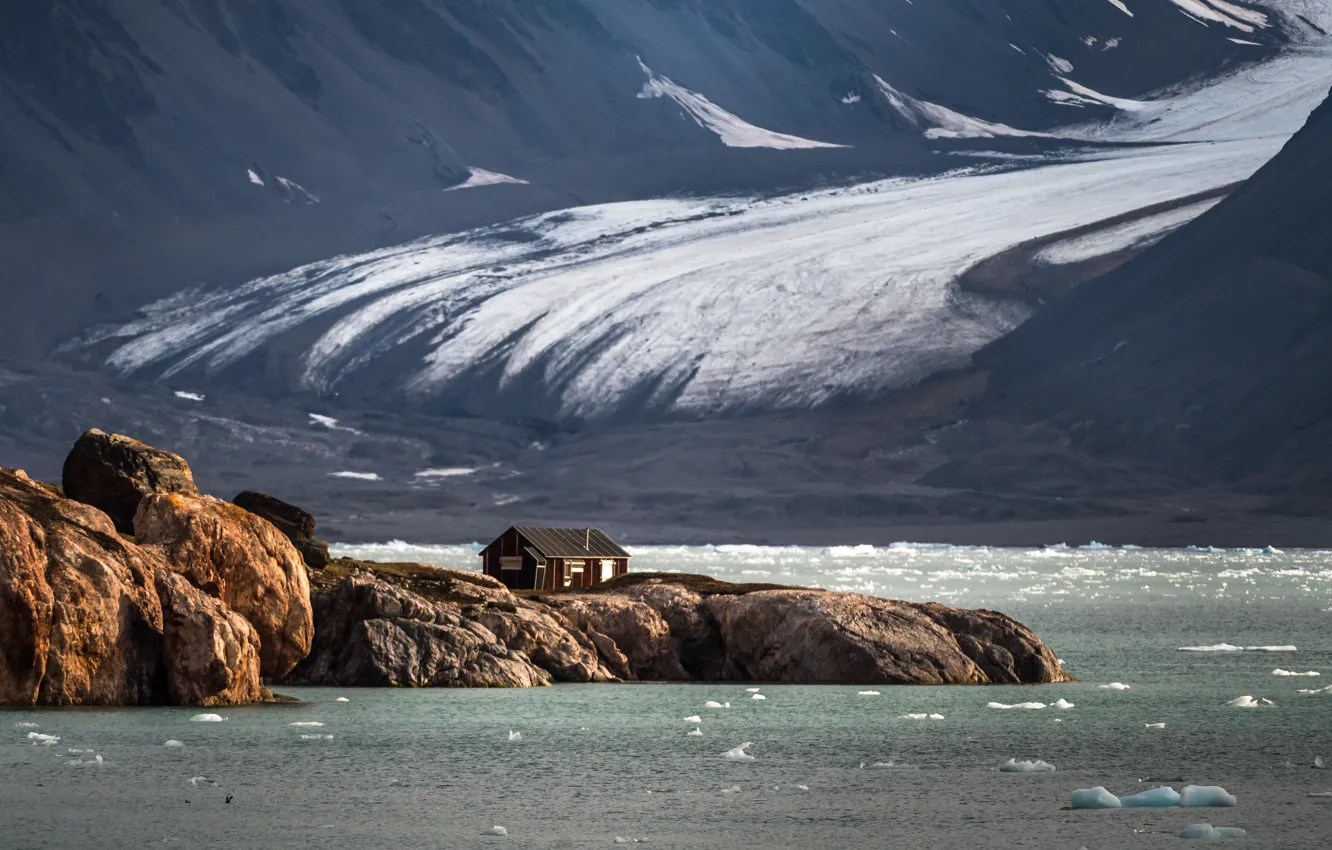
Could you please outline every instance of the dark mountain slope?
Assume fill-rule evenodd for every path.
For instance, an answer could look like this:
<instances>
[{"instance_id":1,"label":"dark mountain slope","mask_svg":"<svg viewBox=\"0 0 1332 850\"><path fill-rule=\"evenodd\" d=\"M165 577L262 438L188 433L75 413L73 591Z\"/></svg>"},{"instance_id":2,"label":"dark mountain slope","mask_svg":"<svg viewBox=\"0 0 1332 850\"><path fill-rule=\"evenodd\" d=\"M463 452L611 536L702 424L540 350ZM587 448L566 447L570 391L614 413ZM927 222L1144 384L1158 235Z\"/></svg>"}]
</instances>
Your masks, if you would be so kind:
<instances>
[{"instance_id":1,"label":"dark mountain slope","mask_svg":"<svg viewBox=\"0 0 1332 850\"><path fill-rule=\"evenodd\" d=\"M874 92L876 74L906 93L1018 126L1052 126L1075 113L1044 98L1055 56L1072 63L1080 82L1126 97L1262 53L1184 18L1167 0L1137 0L1133 18L1098 0L945 0L919 4L848 0L52 0L0 6L0 279L14 326L0 343L0 356L40 355L86 326L194 282L229 283L318 259L571 204L685 191L767 190L867 173L911 172L934 167L921 137ZM646 66L762 129L850 147L812 150L729 148L667 98L642 98ZM531 183L446 194L476 167L512 174ZM1276 43L1275 28L1254 37Z\"/></svg>"},{"instance_id":2,"label":"dark mountain slope","mask_svg":"<svg viewBox=\"0 0 1332 850\"><path fill-rule=\"evenodd\" d=\"M1075 446L1091 453L1182 467L1263 490L1274 480L1295 491L1332 494L1332 280L1332 168L1332 101L1326 101L1284 149L1229 199L1118 270L1085 285L975 356L977 367L991 371L990 390L973 408L974 415L1049 422L1070 435Z\"/></svg>"}]
</instances>

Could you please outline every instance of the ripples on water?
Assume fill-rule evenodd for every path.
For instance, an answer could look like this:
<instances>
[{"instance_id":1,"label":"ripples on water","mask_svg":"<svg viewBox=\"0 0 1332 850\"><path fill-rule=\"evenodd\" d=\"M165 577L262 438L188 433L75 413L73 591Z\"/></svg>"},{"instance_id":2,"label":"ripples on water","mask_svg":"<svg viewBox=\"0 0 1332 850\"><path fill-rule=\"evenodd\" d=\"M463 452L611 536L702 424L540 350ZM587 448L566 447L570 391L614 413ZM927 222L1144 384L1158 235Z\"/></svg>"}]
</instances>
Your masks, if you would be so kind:
<instances>
[{"instance_id":1,"label":"ripples on water","mask_svg":"<svg viewBox=\"0 0 1332 850\"><path fill-rule=\"evenodd\" d=\"M1058 686L881 688L877 697L854 687L764 686L757 702L739 685L564 686L530 691L400 691L285 689L308 702L299 706L219 710L223 722L191 723L192 709L0 711L0 847L38 848L175 846L296 848L611 847L617 838L648 838L647 846L689 848L1150 848L1179 846L1178 830L1199 821L1248 829L1248 847L1326 848L1332 799L1306 796L1332 789L1332 776L1312 766L1317 755L1332 762L1332 691L1319 690L1332 682L1332 555L1312 552L896 547L803 548L723 546L635 548L634 569L702 572L735 581L772 581L1003 610L1026 622L1052 645L1081 682ZM1154 779L1179 787L1186 783L1222 784L1240 799L1236 809L1065 811L1073 790L1101 785L1122 796L1151 788ZM340 554L476 569L476 546L339 546ZM1055 772L1000 773L1008 759L1051 762ZM1062 700L1075 707L998 711L986 706ZM1180 647L1295 647L1294 651L1179 652ZM1244 694L1276 704L1254 709L1226 705ZM746 741L753 762L720 757ZM33 731L62 738L50 746L28 738ZM481 835L497 824L508 829L505 837ZM706 709L707 700L731 703L731 709ZM1273 676L1275 669L1323 676Z\"/></svg>"}]
</instances>

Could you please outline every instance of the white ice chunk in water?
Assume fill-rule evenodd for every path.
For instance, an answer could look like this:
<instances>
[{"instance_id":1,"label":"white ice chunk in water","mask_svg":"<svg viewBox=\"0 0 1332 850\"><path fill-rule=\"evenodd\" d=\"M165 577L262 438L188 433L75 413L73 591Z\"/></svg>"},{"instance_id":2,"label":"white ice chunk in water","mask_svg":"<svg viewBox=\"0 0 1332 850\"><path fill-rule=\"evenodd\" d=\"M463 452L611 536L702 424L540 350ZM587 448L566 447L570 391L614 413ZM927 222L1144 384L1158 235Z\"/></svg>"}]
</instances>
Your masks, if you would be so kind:
<instances>
[{"instance_id":1,"label":"white ice chunk in water","mask_svg":"<svg viewBox=\"0 0 1332 850\"><path fill-rule=\"evenodd\" d=\"M1297 647L1292 645L1248 646L1238 646L1225 643L1211 645L1180 647L1179 652L1198 652L1203 653L1226 652L1294 652L1298 651Z\"/></svg>"},{"instance_id":2,"label":"white ice chunk in water","mask_svg":"<svg viewBox=\"0 0 1332 850\"><path fill-rule=\"evenodd\" d=\"M1186 839L1208 839L1244 838L1248 835L1245 830L1241 828L1226 827L1218 828L1205 823L1187 826L1178 833L1179 837Z\"/></svg>"},{"instance_id":3,"label":"white ice chunk in water","mask_svg":"<svg viewBox=\"0 0 1332 850\"><path fill-rule=\"evenodd\" d=\"M753 742L745 742L740 745L732 749L727 751L721 755L722 758L733 761L754 761L755 757L744 751L753 745Z\"/></svg>"},{"instance_id":4,"label":"white ice chunk in water","mask_svg":"<svg viewBox=\"0 0 1332 850\"><path fill-rule=\"evenodd\" d=\"M1324 761L1321 756L1315 756L1313 766L1316 769L1325 769L1325 765Z\"/></svg>"},{"instance_id":5,"label":"white ice chunk in water","mask_svg":"<svg viewBox=\"0 0 1332 850\"><path fill-rule=\"evenodd\" d=\"M1120 798L1121 806L1127 808L1171 808L1180 805L1181 794L1168 786L1161 786L1144 792Z\"/></svg>"},{"instance_id":6,"label":"white ice chunk in water","mask_svg":"<svg viewBox=\"0 0 1332 850\"><path fill-rule=\"evenodd\" d=\"M1272 701L1265 698L1256 699L1250 695L1243 695L1232 700L1226 703L1227 706L1242 708L1259 708L1276 705Z\"/></svg>"},{"instance_id":7,"label":"white ice chunk in water","mask_svg":"<svg viewBox=\"0 0 1332 850\"><path fill-rule=\"evenodd\" d=\"M200 775L192 777L186 783L194 787L217 787L217 782L205 776Z\"/></svg>"},{"instance_id":8,"label":"white ice chunk in water","mask_svg":"<svg viewBox=\"0 0 1332 850\"><path fill-rule=\"evenodd\" d=\"M1314 671L1298 672L1285 670L1281 668L1277 668L1272 671L1272 675L1282 677L1317 677L1321 675L1319 671Z\"/></svg>"},{"instance_id":9,"label":"white ice chunk in water","mask_svg":"<svg viewBox=\"0 0 1332 850\"><path fill-rule=\"evenodd\" d=\"M943 714L935 713L909 713L899 716L900 719L921 720L940 720L945 719Z\"/></svg>"},{"instance_id":10,"label":"white ice chunk in water","mask_svg":"<svg viewBox=\"0 0 1332 850\"><path fill-rule=\"evenodd\" d=\"M507 740L511 742L519 742L524 739L520 731L509 730Z\"/></svg>"},{"instance_id":11,"label":"white ice chunk in water","mask_svg":"<svg viewBox=\"0 0 1332 850\"><path fill-rule=\"evenodd\" d=\"M1182 790L1179 806L1184 807L1234 807L1237 803L1236 798L1220 786L1201 786L1189 785Z\"/></svg>"},{"instance_id":12,"label":"white ice chunk in water","mask_svg":"<svg viewBox=\"0 0 1332 850\"><path fill-rule=\"evenodd\" d=\"M171 739L164 742L163 746L167 748L180 748L185 746L183 742L175 739Z\"/></svg>"},{"instance_id":13,"label":"white ice chunk in water","mask_svg":"<svg viewBox=\"0 0 1332 850\"><path fill-rule=\"evenodd\" d=\"M1055 772L1056 768L1053 764L1040 760L1025 760L1020 762L1012 758L999 767L999 772L1010 773L1024 773Z\"/></svg>"},{"instance_id":14,"label":"white ice chunk in water","mask_svg":"<svg viewBox=\"0 0 1332 850\"><path fill-rule=\"evenodd\" d=\"M214 713L202 713L194 715L190 718L190 722L221 722L226 719Z\"/></svg>"},{"instance_id":15,"label":"white ice chunk in water","mask_svg":"<svg viewBox=\"0 0 1332 850\"><path fill-rule=\"evenodd\" d=\"M1074 709L1076 705L1061 698L1051 705L1053 708L1063 710Z\"/></svg>"},{"instance_id":16,"label":"white ice chunk in water","mask_svg":"<svg viewBox=\"0 0 1332 850\"><path fill-rule=\"evenodd\" d=\"M915 770L919 769L917 766L908 764L899 764L892 760L885 762L877 762L870 765L871 769L882 770Z\"/></svg>"},{"instance_id":17,"label":"white ice chunk in water","mask_svg":"<svg viewBox=\"0 0 1332 850\"><path fill-rule=\"evenodd\" d=\"M335 702L342 703L346 703L350 701L347 697L339 697L335 699Z\"/></svg>"},{"instance_id":18,"label":"white ice chunk in water","mask_svg":"<svg viewBox=\"0 0 1332 850\"><path fill-rule=\"evenodd\" d=\"M751 688L747 688L746 691L748 693L758 693L761 689L757 687L753 687Z\"/></svg>"},{"instance_id":19,"label":"white ice chunk in water","mask_svg":"<svg viewBox=\"0 0 1332 850\"><path fill-rule=\"evenodd\" d=\"M1112 682L1104 685L1099 685L1098 688L1103 690L1122 691L1126 691L1131 689L1131 686L1118 682Z\"/></svg>"},{"instance_id":20,"label":"white ice chunk in water","mask_svg":"<svg viewBox=\"0 0 1332 850\"><path fill-rule=\"evenodd\" d=\"M767 698L766 696L760 693L754 693L751 697L752 700L766 700Z\"/></svg>"},{"instance_id":21,"label":"white ice chunk in water","mask_svg":"<svg viewBox=\"0 0 1332 850\"><path fill-rule=\"evenodd\" d=\"M29 722L20 722L13 725L17 728L27 728L31 729L38 728L38 724Z\"/></svg>"},{"instance_id":22,"label":"white ice chunk in water","mask_svg":"<svg viewBox=\"0 0 1332 850\"><path fill-rule=\"evenodd\" d=\"M1007 704L991 701L986 706L991 709L1006 710L1016 709L1023 710L1037 710L1047 708L1046 704L1038 702L1026 702L1014 704Z\"/></svg>"},{"instance_id":23,"label":"white ice chunk in water","mask_svg":"<svg viewBox=\"0 0 1332 850\"><path fill-rule=\"evenodd\" d=\"M507 836L508 834L507 829L502 826L496 825L485 831L481 835L492 836Z\"/></svg>"},{"instance_id":24,"label":"white ice chunk in water","mask_svg":"<svg viewBox=\"0 0 1332 850\"><path fill-rule=\"evenodd\" d=\"M726 708L730 708L729 701L724 703L717 702L717 701L710 700L704 703L706 708L717 709Z\"/></svg>"},{"instance_id":25,"label":"white ice chunk in water","mask_svg":"<svg viewBox=\"0 0 1332 850\"><path fill-rule=\"evenodd\" d=\"M1166 724L1163 722L1159 723L1146 723L1144 728L1151 729L1162 729L1166 728Z\"/></svg>"},{"instance_id":26,"label":"white ice chunk in water","mask_svg":"<svg viewBox=\"0 0 1332 850\"><path fill-rule=\"evenodd\" d=\"M879 696L880 692L876 690L864 690L862 691L858 691L857 695L862 696Z\"/></svg>"},{"instance_id":27,"label":"white ice chunk in water","mask_svg":"<svg viewBox=\"0 0 1332 850\"><path fill-rule=\"evenodd\" d=\"M44 744L48 743L53 744L61 740L60 736L56 736L38 732L28 732L27 739L35 742Z\"/></svg>"},{"instance_id":28,"label":"white ice chunk in water","mask_svg":"<svg viewBox=\"0 0 1332 850\"><path fill-rule=\"evenodd\" d=\"M1072 794L1071 805L1072 809L1099 809L1122 808L1121 800L1100 785L1094 788L1077 790Z\"/></svg>"},{"instance_id":29,"label":"white ice chunk in water","mask_svg":"<svg viewBox=\"0 0 1332 850\"><path fill-rule=\"evenodd\" d=\"M293 722L288 725L294 727L321 727L325 725L323 722L317 721L302 721L298 722Z\"/></svg>"},{"instance_id":30,"label":"white ice chunk in water","mask_svg":"<svg viewBox=\"0 0 1332 850\"><path fill-rule=\"evenodd\" d=\"M687 733L687 736L693 736L695 737L699 736L703 736L703 732L699 727L695 727L695 728Z\"/></svg>"},{"instance_id":31,"label":"white ice chunk in water","mask_svg":"<svg viewBox=\"0 0 1332 850\"><path fill-rule=\"evenodd\" d=\"M702 722L702 718L698 715L692 715L683 719L683 721L690 724L698 724Z\"/></svg>"}]
</instances>

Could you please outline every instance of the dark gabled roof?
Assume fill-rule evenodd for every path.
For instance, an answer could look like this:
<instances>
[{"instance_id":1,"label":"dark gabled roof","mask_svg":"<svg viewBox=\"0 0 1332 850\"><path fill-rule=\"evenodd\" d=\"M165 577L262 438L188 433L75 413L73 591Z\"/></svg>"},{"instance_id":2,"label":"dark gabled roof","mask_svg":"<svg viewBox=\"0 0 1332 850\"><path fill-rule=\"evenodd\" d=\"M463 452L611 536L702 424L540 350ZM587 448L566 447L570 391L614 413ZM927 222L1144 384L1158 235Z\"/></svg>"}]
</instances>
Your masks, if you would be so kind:
<instances>
[{"instance_id":1,"label":"dark gabled roof","mask_svg":"<svg viewBox=\"0 0 1332 850\"><path fill-rule=\"evenodd\" d=\"M599 529L567 528L515 527L517 531L544 557L575 558L629 558L630 554Z\"/></svg>"}]
</instances>

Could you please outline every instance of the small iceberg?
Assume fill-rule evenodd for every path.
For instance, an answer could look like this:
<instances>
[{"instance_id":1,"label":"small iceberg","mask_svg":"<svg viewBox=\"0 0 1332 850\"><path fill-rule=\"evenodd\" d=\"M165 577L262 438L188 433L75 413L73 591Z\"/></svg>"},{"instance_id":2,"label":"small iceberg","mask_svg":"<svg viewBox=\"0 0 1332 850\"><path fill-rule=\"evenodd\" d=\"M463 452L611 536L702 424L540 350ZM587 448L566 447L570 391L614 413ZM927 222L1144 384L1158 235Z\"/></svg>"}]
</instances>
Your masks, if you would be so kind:
<instances>
[{"instance_id":1,"label":"small iceberg","mask_svg":"<svg viewBox=\"0 0 1332 850\"><path fill-rule=\"evenodd\" d=\"M190 718L190 722L221 722L225 719L219 715L211 713L202 713L194 715Z\"/></svg>"},{"instance_id":2,"label":"small iceberg","mask_svg":"<svg viewBox=\"0 0 1332 850\"><path fill-rule=\"evenodd\" d=\"M186 745L181 741L172 739L164 742L163 746L167 748L181 748Z\"/></svg>"},{"instance_id":3,"label":"small iceberg","mask_svg":"<svg viewBox=\"0 0 1332 850\"><path fill-rule=\"evenodd\" d=\"M1159 723L1146 723L1144 728L1151 729L1162 729L1166 728L1166 724L1163 722Z\"/></svg>"},{"instance_id":4,"label":"small iceberg","mask_svg":"<svg viewBox=\"0 0 1332 850\"><path fill-rule=\"evenodd\" d=\"M496 825L480 834L487 836L507 836L508 834L507 829L502 826Z\"/></svg>"},{"instance_id":5,"label":"small iceberg","mask_svg":"<svg viewBox=\"0 0 1332 850\"><path fill-rule=\"evenodd\" d=\"M1191 808L1210 807L1233 807L1237 805L1236 798L1220 786L1199 786L1189 785L1183 789L1179 803L1181 807Z\"/></svg>"},{"instance_id":6,"label":"small iceberg","mask_svg":"<svg viewBox=\"0 0 1332 850\"><path fill-rule=\"evenodd\" d=\"M325 722L313 721L303 721L299 722L293 722L288 725L294 727L308 728L315 727L321 727L325 725Z\"/></svg>"},{"instance_id":7,"label":"small iceberg","mask_svg":"<svg viewBox=\"0 0 1332 850\"><path fill-rule=\"evenodd\" d=\"M192 777L186 783L193 787L217 787L217 782L205 776L200 775Z\"/></svg>"},{"instance_id":8,"label":"small iceberg","mask_svg":"<svg viewBox=\"0 0 1332 850\"><path fill-rule=\"evenodd\" d=\"M687 736L696 737L703 736L703 733L701 729L697 727L687 733Z\"/></svg>"},{"instance_id":9,"label":"small iceberg","mask_svg":"<svg viewBox=\"0 0 1332 850\"><path fill-rule=\"evenodd\" d=\"M1332 693L1332 685L1323 688L1311 689L1299 689L1296 693L1305 694L1314 694L1327 692Z\"/></svg>"},{"instance_id":10,"label":"small iceberg","mask_svg":"<svg viewBox=\"0 0 1332 850\"><path fill-rule=\"evenodd\" d=\"M761 689L757 687L753 687L751 688L747 688L746 691L748 693L758 693Z\"/></svg>"},{"instance_id":11,"label":"small iceberg","mask_svg":"<svg viewBox=\"0 0 1332 850\"><path fill-rule=\"evenodd\" d=\"M29 732L26 737L36 745L50 746L59 742L62 737L38 732Z\"/></svg>"},{"instance_id":12,"label":"small iceberg","mask_svg":"<svg viewBox=\"0 0 1332 850\"><path fill-rule=\"evenodd\" d=\"M1126 691L1131 689L1131 686L1120 682L1112 682L1107 684L1099 685L1097 689L1116 691Z\"/></svg>"},{"instance_id":13,"label":"small iceberg","mask_svg":"<svg viewBox=\"0 0 1332 850\"><path fill-rule=\"evenodd\" d=\"M1032 773L1055 772L1056 768L1053 764L1040 760L1026 760L1020 762L1012 758L999 767L999 772L1006 773Z\"/></svg>"},{"instance_id":14,"label":"small iceberg","mask_svg":"<svg viewBox=\"0 0 1332 850\"><path fill-rule=\"evenodd\" d=\"M507 740L511 742L520 742L524 739L520 731L509 730Z\"/></svg>"},{"instance_id":15,"label":"small iceberg","mask_svg":"<svg viewBox=\"0 0 1332 850\"><path fill-rule=\"evenodd\" d=\"M739 793L741 790L740 786L736 785L730 786L732 787L722 789L721 792L723 794L728 794Z\"/></svg>"},{"instance_id":16,"label":"small iceberg","mask_svg":"<svg viewBox=\"0 0 1332 850\"><path fill-rule=\"evenodd\" d=\"M746 742L722 754L721 758L732 761L739 761L750 762L755 761L755 757L747 753L746 749L753 746L753 742Z\"/></svg>"},{"instance_id":17,"label":"small iceberg","mask_svg":"<svg viewBox=\"0 0 1332 850\"><path fill-rule=\"evenodd\" d=\"M730 708L730 702L721 703L713 700L709 700L704 704L706 708L715 709Z\"/></svg>"},{"instance_id":18,"label":"small iceberg","mask_svg":"<svg viewBox=\"0 0 1332 850\"><path fill-rule=\"evenodd\" d=\"M1062 698L1053 703L1051 707L1062 710L1074 709L1076 705Z\"/></svg>"},{"instance_id":19,"label":"small iceberg","mask_svg":"<svg viewBox=\"0 0 1332 850\"><path fill-rule=\"evenodd\" d=\"M879 696L881 691L873 690L863 690L857 692L857 695L862 696Z\"/></svg>"},{"instance_id":20,"label":"small iceberg","mask_svg":"<svg viewBox=\"0 0 1332 850\"><path fill-rule=\"evenodd\" d=\"M90 757L86 759L79 758L66 761L66 766L99 766L104 764L103 756L89 753Z\"/></svg>"},{"instance_id":21,"label":"small iceberg","mask_svg":"<svg viewBox=\"0 0 1332 850\"><path fill-rule=\"evenodd\" d=\"M683 719L684 722L692 724L698 724L702 722L702 718L698 715L692 715Z\"/></svg>"},{"instance_id":22,"label":"small iceberg","mask_svg":"<svg viewBox=\"0 0 1332 850\"><path fill-rule=\"evenodd\" d=\"M1144 792L1120 798L1121 806L1127 808L1172 808L1180 805L1181 794L1168 786L1162 786Z\"/></svg>"},{"instance_id":23,"label":"small iceberg","mask_svg":"<svg viewBox=\"0 0 1332 850\"><path fill-rule=\"evenodd\" d=\"M1038 702L1026 702L1014 704L1007 704L996 702L988 702L987 707L991 709L1004 710L1011 710L1015 709L1022 710L1037 710L1047 708L1046 704Z\"/></svg>"},{"instance_id":24,"label":"small iceberg","mask_svg":"<svg viewBox=\"0 0 1332 850\"><path fill-rule=\"evenodd\" d=\"M1211 653L1224 652L1298 652L1298 647L1291 645L1253 646L1237 646L1225 643L1201 646L1180 647L1178 651L1185 652Z\"/></svg>"},{"instance_id":25,"label":"small iceberg","mask_svg":"<svg viewBox=\"0 0 1332 850\"><path fill-rule=\"evenodd\" d=\"M1332 798L1332 791L1325 792L1312 792L1306 795L1309 798Z\"/></svg>"},{"instance_id":26,"label":"small iceberg","mask_svg":"<svg viewBox=\"0 0 1332 850\"><path fill-rule=\"evenodd\" d=\"M941 720L945 719L944 715L936 713L909 713L899 716L900 719L921 720Z\"/></svg>"},{"instance_id":27,"label":"small iceberg","mask_svg":"<svg viewBox=\"0 0 1332 850\"><path fill-rule=\"evenodd\" d=\"M1325 769L1325 765L1324 761L1321 756L1315 756L1313 764L1314 769Z\"/></svg>"},{"instance_id":28,"label":"small iceberg","mask_svg":"<svg viewBox=\"0 0 1332 850\"><path fill-rule=\"evenodd\" d=\"M1321 675L1319 671L1314 671L1298 672L1285 670L1280 668L1277 668L1272 671L1272 675L1282 677L1317 677Z\"/></svg>"},{"instance_id":29,"label":"small iceberg","mask_svg":"<svg viewBox=\"0 0 1332 850\"><path fill-rule=\"evenodd\" d=\"M1247 832L1241 828L1226 827L1218 828L1205 823L1187 826L1178 833L1179 837L1185 839L1204 839L1209 840L1214 839L1247 838Z\"/></svg>"},{"instance_id":30,"label":"small iceberg","mask_svg":"<svg viewBox=\"0 0 1332 850\"><path fill-rule=\"evenodd\" d=\"M26 728L33 729L38 728L38 724L34 723L26 722L18 722L13 725L17 728Z\"/></svg>"},{"instance_id":31,"label":"small iceberg","mask_svg":"<svg viewBox=\"0 0 1332 850\"><path fill-rule=\"evenodd\" d=\"M344 697L339 697L335 699L335 702L340 703L347 703L351 701L348 698Z\"/></svg>"},{"instance_id":32,"label":"small iceberg","mask_svg":"<svg viewBox=\"0 0 1332 850\"><path fill-rule=\"evenodd\" d=\"M918 770L918 766L903 763L899 764L892 760L885 762L877 762L870 765L870 769L881 770Z\"/></svg>"},{"instance_id":33,"label":"small iceberg","mask_svg":"<svg viewBox=\"0 0 1332 850\"><path fill-rule=\"evenodd\" d=\"M766 700L766 696L760 693L753 693L751 697L752 700Z\"/></svg>"},{"instance_id":34,"label":"small iceberg","mask_svg":"<svg viewBox=\"0 0 1332 850\"><path fill-rule=\"evenodd\" d=\"M1122 808L1122 801L1103 787L1098 786L1090 789L1083 789L1073 792L1070 806L1074 809L1105 809Z\"/></svg>"},{"instance_id":35,"label":"small iceberg","mask_svg":"<svg viewBox=\"0 0 1332 850\"><path fill-rule=\"evenodd\" d=\"M1266 698L1256 699L1250 695L1243 695L1232 700L1226 703L1226 706L1242 708L1258 708L1270 706L1274 706L1276 704Z\"/></svg>"}]
</instances>

